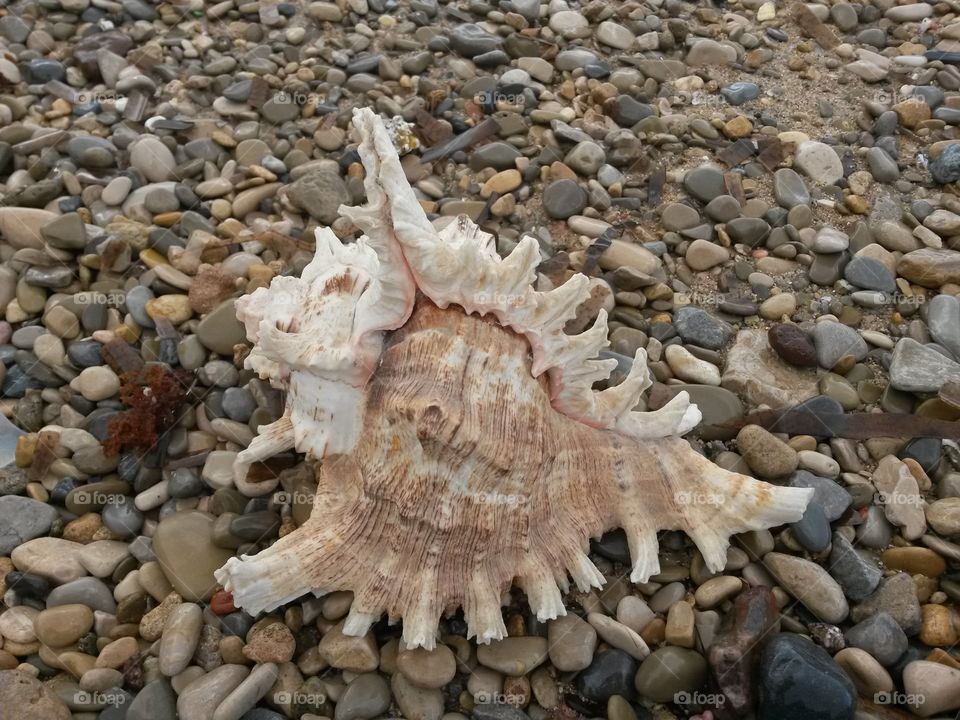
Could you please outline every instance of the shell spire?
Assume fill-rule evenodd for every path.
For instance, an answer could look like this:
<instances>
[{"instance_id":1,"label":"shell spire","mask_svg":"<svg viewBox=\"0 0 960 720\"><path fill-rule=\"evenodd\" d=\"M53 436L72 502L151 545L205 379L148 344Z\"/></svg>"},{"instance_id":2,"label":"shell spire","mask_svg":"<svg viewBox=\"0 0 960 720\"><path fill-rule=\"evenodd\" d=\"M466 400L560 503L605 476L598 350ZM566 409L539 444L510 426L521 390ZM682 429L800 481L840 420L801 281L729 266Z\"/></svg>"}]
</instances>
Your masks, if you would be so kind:
<instances>
[{"instance_id":1,"label":"shell spire","mask_svg":"<svg viewBox=\"0 0 960 720\"><path fill-rule=\"evenodd\" d=\"M505 259L497 254L493 238L462 215L437 233L414 197L380 119L367 109L353 113L366 175L367 207L340 209L365 235L345 245L328 229L318 230L316 256L299 278L282 277L236 303L253 347L246 364L286 392L287 410L239 454L235 471L245 473L251 464L292 448L314 460L318 486L311 516L303 525L253 556L231 559L215 575L239 605L251 613L274 609L304 594L351 590L355 599L342 631L361 636L382 616L403 621L403 642L409 647L434 647L441 613L462 606L469 634L486 643L506 635L499 599L516 581L540 620L565 614L562 595L572 583L581 589L601 586L605 579L587 555L589 540L617 526L625 530L633 563L631 579L642 583L659 571L657 532L665 529L686 531L713 572L723 569L730 535L799 520L813 490L773 486L717 467L678 436L697 425L701 415L685 391L653 413L635 410L651 383L644 350L639 350L625 381L597 392L593 384L609 378L614 362L598 356L608 344L606 313L580 335L567 335L563 328L589 294L589 279L579 274L546 293L532 289L541 254L535 238L525 236Z\"/></svg>"}]
</instances>

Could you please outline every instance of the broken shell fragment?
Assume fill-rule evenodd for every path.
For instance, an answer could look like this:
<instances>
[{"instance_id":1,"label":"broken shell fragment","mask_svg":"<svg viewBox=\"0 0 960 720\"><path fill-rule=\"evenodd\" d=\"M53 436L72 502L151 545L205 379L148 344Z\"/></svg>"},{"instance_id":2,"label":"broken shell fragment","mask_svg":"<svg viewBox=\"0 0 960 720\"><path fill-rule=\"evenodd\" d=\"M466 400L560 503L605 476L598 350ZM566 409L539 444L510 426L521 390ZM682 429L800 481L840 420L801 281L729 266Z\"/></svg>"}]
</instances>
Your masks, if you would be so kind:
<instances>
[{"instance_id":1,"label":"broken shell fragment","mask_svg":"<svg viewBox=\"0 0 960 720\"><path fill-rule=\"evenodd\" d=\"M638 351L631 372L621 384L596 392L594 382L608 378L614 361L597 359L608 342L605 312L584 334L567 336L563 328L589 294L589 280L580 274L548 293L531 288L540 259L536 241L526 237L506 259L497 255L492 237L462 216L438 233L427 219L405 179L394 148L381 120L367 109L354 111L369 205L340 211L366 234L345 245L328 229L318 230L316 256L299 278L279 278L236 303L253 347L246 365L287 392L286 412L239 454L235 471L244 475L249 465L292 447L319 462L317 492L310 520L257 555L231 559L215 574L237 604L254 615L305 595L350 589L355 599L342 631L361 636L383 615L402 620L406 646L434 648L440 615L462 606L469 634L484 643L506 635L499 598L516 583L541 621L566 614L562 599L571 579L580 590L600 586L604 579L587 555L590 540L613 528L625 529L633 562L631 580L643 583L659 571L657 531L684 530L700 550L711 571L723 570L730 535L799 520L813 490L774 486L715 466L679 436L696 426L702 416L684 391L653 413L634 411L650 382L644 350Z\"/></svg>"}]
</instances>

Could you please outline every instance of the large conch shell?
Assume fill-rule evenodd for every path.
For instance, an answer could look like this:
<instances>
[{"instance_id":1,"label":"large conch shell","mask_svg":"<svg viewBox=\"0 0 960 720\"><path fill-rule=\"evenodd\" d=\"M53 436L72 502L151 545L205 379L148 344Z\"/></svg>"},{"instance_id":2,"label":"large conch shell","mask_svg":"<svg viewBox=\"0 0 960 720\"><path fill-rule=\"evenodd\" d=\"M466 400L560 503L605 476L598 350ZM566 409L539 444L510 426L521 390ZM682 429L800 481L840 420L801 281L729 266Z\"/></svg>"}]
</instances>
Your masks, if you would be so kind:
<instances>
[{"instance_id":1,"label":"large conch shell","mask_svg":"<svg viewBox=\"0 0 960 720\"><path fill-rule=\"evenodd\" d=\"M584 334L566 335L563 327L590 293L588 278L580 274L548 293L531 288L540 256L536 239L526 236L506 259L498 257L492 238L462 215L438 233L426 217L406 180L382 121L368 109L355 110L368 206L339 208L366 235L345 246L329 228L316 231L316 256L299 278L281 277L237 301L237 313L254 345L246 365L287 391L286 412L239 454L236 471L243 475L250 464L293 448L323 462L310 520L257 555L230 559L215 575L239 605L252 614L273 609L308 592L353 591L354 600L343 629L347 635L363 635L382 614L402 621L406 646L433 648L441 613L462 606L470 635L485 643L506 635L499 599L515 580L542 621L566 614L561 593L568 589L568 575L581 590L602 585L604 578L586 554L591 539L614 527L625 529L633 562L631 580L643 583L659 571L657 531L681 529L695 542L712 572L724 568L730 535L799 520L813 491L809 489L778 487L717 467L680 438L702 418L685 391L654 413L633 411L650 382L644 349L637 352L630 374L618 385L596 392L594 382L608 378L617 361L596 359L608 342L605 312Z\"/></svg>"}]
</instances>

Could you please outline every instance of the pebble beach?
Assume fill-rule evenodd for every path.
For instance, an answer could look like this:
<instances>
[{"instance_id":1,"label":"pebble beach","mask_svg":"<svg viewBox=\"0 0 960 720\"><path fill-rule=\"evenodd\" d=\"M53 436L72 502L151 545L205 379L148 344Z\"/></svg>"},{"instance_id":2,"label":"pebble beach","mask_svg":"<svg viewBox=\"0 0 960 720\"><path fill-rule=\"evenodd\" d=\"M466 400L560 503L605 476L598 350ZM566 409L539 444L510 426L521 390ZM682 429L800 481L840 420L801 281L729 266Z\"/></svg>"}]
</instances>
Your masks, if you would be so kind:
<instances>
[{"instance_id":1,"label":"pebble beach","mask_svg":"<svg viewBox=\"0 0 960 720\"><path fill-rule=\"evenodd\" d=\"M900 720L956 717L960 709L960 10L959 2L720 0L455 0L15 0L0 3L0 720L581 720L735 720ZM662 532L659 575L633 584L626 536L616 530L592 541L589 555L607 581L602 590L566 594L566 616L540 622L517 587L502 598L509 638L479 646L458 611L442 619L437 649L406 648L399 626L382 619L362 638L343 633L351 592L301 598L255 618L237 607L213 575L231 557L256 554L307 520L317 486L311 459L289 451L235 478L236 455L284 412L284 394L244 365L251 348L234 301L282 276L298 276L313 256L315 228L330 227L345 243L360 233L337 209L366 201L351 113L369 107L387 122L407 180L436 228L464 213L492 235L504 257L528 234L541 246L536 288L549 291L580 271L591 278L592 293L565 330L579 334L607 311L614 384L626 376L637 350L644 347L653 379L645 405L657 410L685 389L704 415L688 441L719 466L779 485L814 489L813 500L797 523L735 536L722 572L711 572L686 534ZM814 423L776 425L764 411L794 407Z\"/></svg>"}]
</instances>

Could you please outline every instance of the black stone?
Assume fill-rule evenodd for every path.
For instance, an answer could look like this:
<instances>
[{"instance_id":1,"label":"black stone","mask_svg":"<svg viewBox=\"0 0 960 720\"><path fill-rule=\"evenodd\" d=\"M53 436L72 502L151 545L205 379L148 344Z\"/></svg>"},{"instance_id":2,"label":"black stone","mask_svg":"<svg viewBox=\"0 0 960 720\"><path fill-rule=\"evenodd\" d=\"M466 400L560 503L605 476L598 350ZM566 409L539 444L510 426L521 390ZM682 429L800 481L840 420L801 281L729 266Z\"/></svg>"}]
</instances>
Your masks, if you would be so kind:
<instances>
[{"instance_id":1,"label":"black stone","mask_svg":"<svg viewBox=\"0 0 960 720\"><path fill-rule=\"evenodd\" d=\"M259 511L239 516L230 523L230 533L241 539L253 542L258 542L278 536L281 518L275 513L266 511Z\"/></svg>"},{"instance_id":2,"label":"black stone","mask_svg":"<svg viewBox=\"0 0 960 720\"><path fill-rule=\"evenodd\" d=\"M811 552L818 553L826 549L830 542L831 532L830 524L820 506L812 502L807 508L802 518L790 526L793 535L797 542L807 550Z\"/></svg>"},{"instance_id":3,"label":"black stone","mask_svg":"<svg viewBox=\"0 0 960 720\"><path fill-rule=\"evenodd\" d=\"M18 596L30 598L37 600L44 600L52 589L49 583L45 578L32 574L19 571L10 571L5 577L5 583L8 588L15 590Z\"/></svg>"},{"instance_id":4,"label":"black stone","mask_svg":"<svg viewBox=\"0 0 960 720\"><path fill-rule=\"evenodd\" d=\"M789 364L800 367L816 367L818 363L815 346L811 337L798 326L787 323L772 325L768 332L768 342L777 355Z\"/></svg>"},{"instance_id":5,"label":"black stone","mask_svg":"<svg viewBox=\"0 0 960 720\"><path fill-rule=\"evenodd\" d=\"M817 505L823 512L827 520L831 522L840 518L852 502L852 498L848 492L837 483L830 479L817 476L805 470L798 470L791 475L788 483L790 487L813 488L815 492L811 504Z\"/></svg>"},{"instance_id":6,"label":"black stone","mask_svg":"<svg viewBox=\"0 0 960 720\"><path fill-rule=\"evenodd\" d=\"M932 475L939 465L942 451L942 441L938 438L914 438L899 452L898 457L902 459L912 458L919 464L928 475Z\"/></svg>"},{"instance_id":7,"label":"black stone","mask_svg":"<svg viewBox=\"0 0 960 720\"><path fill-rule=\"evenodd\" d=\"M857 704L857 693L850 679L825 650L803 636L785 633L772 638L763 650L759 665L759 698L757 720L853 720Z\"/></svg>"},{"instance_id":8,"label":"black stone","mask_svg":"<svg viewBox=\"0 0 960 720\"><path fill-rule=\"evenodd\" d=\"M577 676L576 686L579 693L588 700L605 703L612 695L620 695L629 700L635 698L634 678L638 668L638 662L626 653L618 649L610 649L595 656L590 665Z\"/></svg>"},{"instance_id":9,"label":"black stone","mask_svg":"<svg viewBox=\"0 0 960 720\"><path fill-rule=\"evenodd\" d=\"M625 532L621 528L605 533L600 539L591 541L591 546L592 550L603 557L616 562L626 563L630 563L630 557L629 548Z\"/></svg>"}]
</instances>

